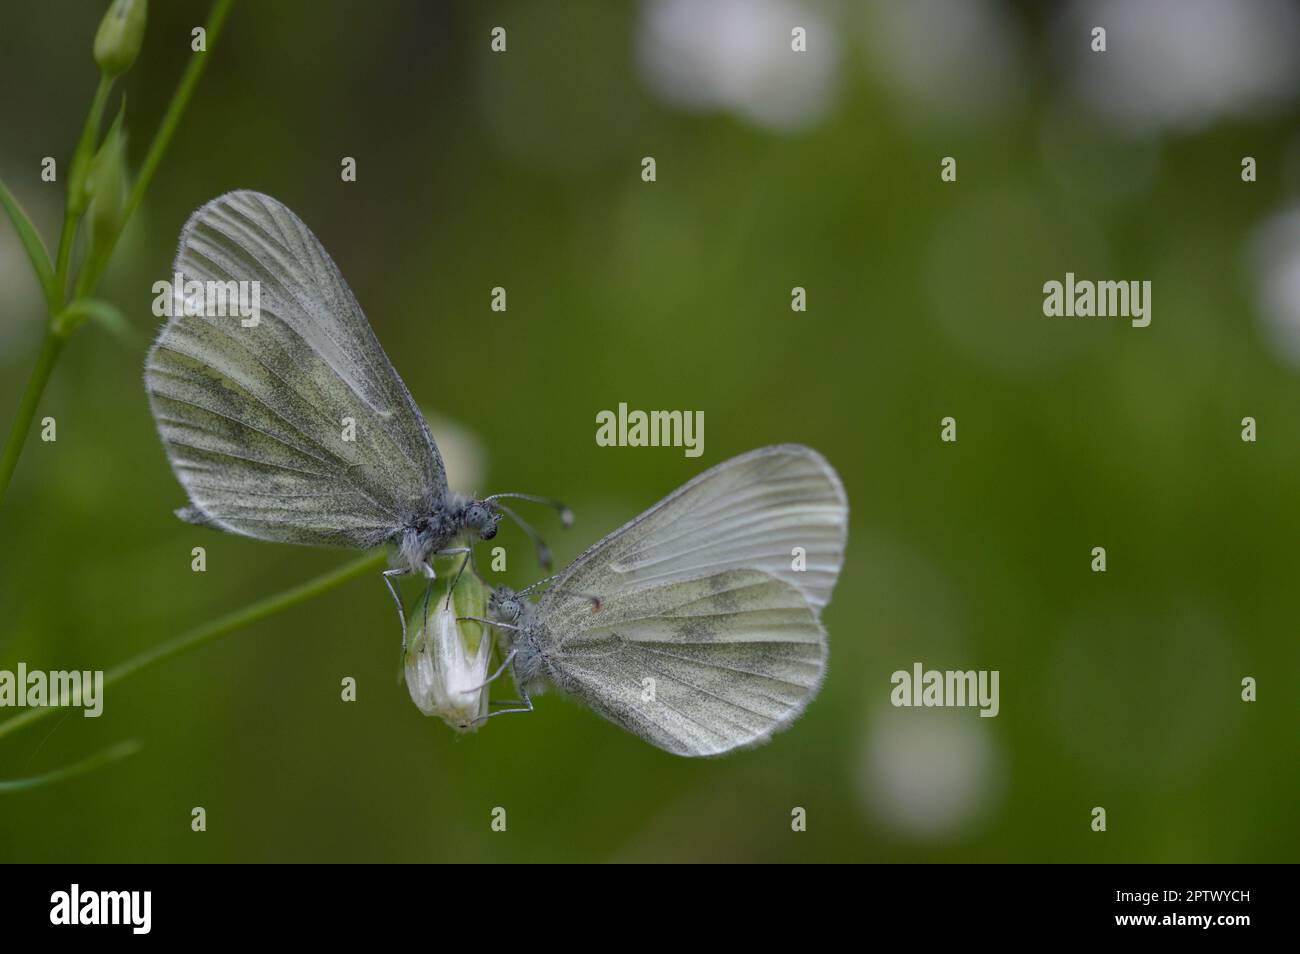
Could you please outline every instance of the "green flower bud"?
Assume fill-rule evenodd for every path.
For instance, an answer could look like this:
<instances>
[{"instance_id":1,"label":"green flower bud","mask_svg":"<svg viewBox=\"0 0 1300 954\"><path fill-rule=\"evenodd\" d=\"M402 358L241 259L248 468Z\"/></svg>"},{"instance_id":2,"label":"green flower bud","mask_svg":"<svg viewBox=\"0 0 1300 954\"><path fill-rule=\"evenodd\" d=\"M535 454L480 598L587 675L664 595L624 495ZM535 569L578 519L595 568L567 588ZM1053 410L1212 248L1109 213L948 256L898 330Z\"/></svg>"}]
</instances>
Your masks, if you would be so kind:
<instances>
[{"instance_id":1,"label":"green flower bud","mask_svg":"<svg viewBox=\"0 0 1300 954\"><path fill-rule=\"evenodd\" d=\"M68 190L68 207L70 212L77 216L84 213L92 197L91 192L90 171L93 165L94 157L85 152L81 152L74 156L71 167Z\"/></svg>"},{"instance_id":2,"label":"green flower bud","mask_svg":"<svg viewBox=\"0 0 1300 954\"><path fill-rule=\"evenodd\" d=\"M129 191L126 163L126 135L119 119L110 129L92 163L86 180L87 192L91 199L88 216L90 223L90 248L92 257L98 250L109 248L122 225Z\"/></svg>"},{"instance_id":3,"label":"green flower bud","mask_svg":"<svg viewBox=\"0 0 1300 954\"><path fill-rule=\"evenodd\" d=\"M114 0L100 24L94 43L94 57L102 72L109 77L117 76L129 69L136 59L142 44L147 12L147 0Z\"/></svg>"}]
</instances>

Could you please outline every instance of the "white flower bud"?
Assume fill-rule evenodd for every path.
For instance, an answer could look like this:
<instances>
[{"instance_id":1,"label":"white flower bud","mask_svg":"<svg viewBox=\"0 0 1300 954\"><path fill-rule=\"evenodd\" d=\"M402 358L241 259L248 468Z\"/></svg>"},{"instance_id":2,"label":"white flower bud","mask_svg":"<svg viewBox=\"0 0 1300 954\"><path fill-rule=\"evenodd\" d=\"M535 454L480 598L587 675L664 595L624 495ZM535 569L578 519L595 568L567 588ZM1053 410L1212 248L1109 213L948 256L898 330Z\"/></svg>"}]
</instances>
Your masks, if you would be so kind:
<instances>
[{"instance_id":1,"label":"white flower bud","mask_svg":"<svg viewBox=\"0 0 1300 954\"><path fill-rule=\"evenodd\" d=\"M456 598L449 607L444 595L429 607L428 626L424 625L423 603L417 609L413 624L420 627L409 644L405 660L405 678L412 699L424 715L440 717L455 729L463 731L477 728L478 721L487 716L490 688L486 685L494 640L481 624L474 622L458 622L457 604L478 603L473 594L467 599L462 599L462 587L458 585ZM475 581L470 586L482 586Z\"/></svg>"}]
</instances>

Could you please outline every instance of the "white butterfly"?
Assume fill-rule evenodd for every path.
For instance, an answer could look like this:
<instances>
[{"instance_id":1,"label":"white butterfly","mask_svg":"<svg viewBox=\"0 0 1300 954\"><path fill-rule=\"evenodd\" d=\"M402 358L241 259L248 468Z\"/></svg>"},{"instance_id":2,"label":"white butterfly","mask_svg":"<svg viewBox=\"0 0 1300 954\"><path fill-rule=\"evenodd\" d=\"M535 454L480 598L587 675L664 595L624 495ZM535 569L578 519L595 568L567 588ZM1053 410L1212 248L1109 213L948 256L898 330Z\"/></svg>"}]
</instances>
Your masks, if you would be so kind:
<instances>
[{"instance_id":1,"label":"white butterfly","mask_svg":"<svg viewBox=\"0 0 1300 954\"><path fill-rule=\"evenodd\" d=\"M452 542L491 539L504 512L536 536L501 499L522 498L554 505L567 525L573 518L560 502L523 494L498 494L479 500L449 490L442 459L423 416L385 353L335 263L303 221L272 196L239 190L210 201L191 216L182 231L174 271L186 285L230 287L249 282L259 290L260 314L252 324L188 308L170 317L149 353L144 376L153 414L170 463L192 503L176 513L186 521L264 540L366 549L390 543L398 564L384 574L405 628L405 617L392 577L410 572L433 577L433 557L467 551ZM546 550L539 540L539 558L548 566Z\"/></svg>"},{"instance_id":2,"label":"white butterfly","mask_svg":"<svg viewBox=\"0 0 1300 954\"><path fill-rule=\"evenodd\" d=\"M507 655L497 675L510 668L523 705L502 711L532 711L531 693L547 680L613 722L672 754L707 757L763 741L798 717L821 685L827 658L826 635L819 618L840 572L847 533L847 498L837 474L818 452L794 444L754 450L710 469L586 551L558 576L536 604L504 587L493 593L488 621L506 633Z\"/></svg>"}]
</instances>

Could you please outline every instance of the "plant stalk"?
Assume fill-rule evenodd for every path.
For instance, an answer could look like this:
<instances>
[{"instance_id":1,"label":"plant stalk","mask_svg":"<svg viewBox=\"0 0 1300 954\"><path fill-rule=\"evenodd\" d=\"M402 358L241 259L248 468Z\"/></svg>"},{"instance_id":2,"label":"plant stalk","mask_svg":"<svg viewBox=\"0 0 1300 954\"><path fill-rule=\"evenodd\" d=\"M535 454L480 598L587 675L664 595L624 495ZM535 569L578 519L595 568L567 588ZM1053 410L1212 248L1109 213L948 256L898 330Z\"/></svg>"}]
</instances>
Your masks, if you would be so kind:
<instances>
[{"instance_id":1,"label":"plant stalk","mask_svg":"<svg viewBox=\"0 0 1300 954\"><path fill-rule=\"evenodd\" d=\"M210 642L291 608L334 589L364 573L380 569L387 560L387 552L380 550L366 555L299 585L254 603L211 622L197 627L134 656L105 672L103 684L106 688L152 665ZM59 710L49 706L28 709L19 715L0 724L0 738Z\"/></svg>"},{"instance_id":2,"label":"plant stalk","mask_svg":"<svg viewBox=\"0 0 1300 954\"><path fill-rule=\"evenodd\" d=\"M66 301L67 285L73 247L78 226L85 209L85 202L82 193L108 97L114 80L101 72L81 135L75 148L69 170L68 193L62 230L58 248L55 272L55 289L60 307Z\"/></svg>"},{"instance_id":3,"label":"plant stalk","mask_svg":"<svg viewBox=\"0 0 1300 954\"><path fill-rule=\"evenodd\" d=\"M138 752L141 747L139 741L132 740L117 744L83 760L39 776L9 780L0 780L0 794L26 790L61 781L93 771L103 765L122 759Z\"/></svg>"},{"instance_id":4,"label":"plant stalk","mask_svg":"<svg viewBox=\"0 0 1300 954\"><path fill-rule=\"evenodd\" d=\"M170 104L145 156L140 172L130 192L120 226L98 262L88 263L78 280L75 298L88 297L97 285L127 224L142 201L155 173L188 105L197 84L207 66L208 58L229 14L234 0L216 0L205 26L207 52L192 55Z\"/></svg>"},{"instance_id":5,"label":"plant stalk","mask_svg":"<svg viewBox=\"0 0 1300 954\"><path fill-rule=\"evenodd\" d=\"M54 366L66 342L65 336L50 328L46 332L42 346L23 393L17 413L0 457L0 500L4 496L36 414L36 410Z\"/></svg>"},{"instance_id":6,"label":"plant stalk","mask_svg":"<svg viewBox=\"0 0 1300 954\"><path fill-rule=\"evenodd\" d=\"M51 288L47 287L49 329L0 457L0 498L2 502L28 433L38 404L67 336L59 321L64 315L72 250L80 219L85 210L81 203L81 196L72 194L75 183L70 180L70 190ZM232 6L234 0L215 0L206 25L207 44L206 52L192 56L147 154L141 172L130 193L121 225L102 255L94 262L86 263L77 279L75 299L86 298L98 282L129 219L141 202L182 117ZM102 73L73 159L72 168L84 170L94 149L94 143L113 80ZM46 281L34 263L44 288ZM68 324L67 333L76 328L76 324Z\"/></svg>"}]
</instances>

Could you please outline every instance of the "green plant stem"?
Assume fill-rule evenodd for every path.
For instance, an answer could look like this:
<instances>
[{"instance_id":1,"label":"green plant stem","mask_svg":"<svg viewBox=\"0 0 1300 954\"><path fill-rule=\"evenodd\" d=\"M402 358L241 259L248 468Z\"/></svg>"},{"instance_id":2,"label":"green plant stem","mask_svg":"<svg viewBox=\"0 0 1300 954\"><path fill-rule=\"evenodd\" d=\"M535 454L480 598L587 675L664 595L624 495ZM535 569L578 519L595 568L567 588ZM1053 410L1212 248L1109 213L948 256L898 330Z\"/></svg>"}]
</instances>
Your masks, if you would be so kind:
<instances>
[{"instance_id":1,"label":"green plant stem","mask_svg":"<svg viewBox=\"0 0 1300 954\"><path fill-rule=\"evenodd\" d=\"M138 741L132 740L119 743L85 759L43 775L22 779L0 780L0 794L25 790L68 779L95 770L101 766L135 754L142 748Z\"/></svg>"},{"instance_id":2,"label":"green plant stem","mask_svg":"<svg viewBox=\"0 0 1300 954\"><path fill-rule=\"evenodd\" d=\"M57 261L53 285L56 297L56 307L64 302L67 292L67 277L70 266L70 259L80 218L70 208L65 210L65 214L57 252Z\"/></svg>"},{"instance_id":3,"label":"green plant stem","mask_svg":"<svg viewBox=\"0 0 1300 954\"><path fill-rule=\"evenodd\" d=\"M50 328L46 333L42 346L23 393L20 404L0 457L0 500L4 496L36 414L36 410L57 359L66 341L66 337Z\"/></svg>"},{"instance_id":4,"label":"green plant stem","mask_svg":"<svg viewBox=\"0 0 1300 954\"><path fill-rule=\"evenodd\" d=\"M192 55L166 113L147 152L139 174L130 193L119 229L105 248L103 256L96 263L88 263L78 280L75 298L87 297L96 286L124 229L141 202L188 105L194 90L205 69L215 43L229 14L234 0L218 0L213 6L206 24L206 52Z\"/></svg>"},{"instance_id":5,"label":"green plant stem","mask_svg":"<svg viewBox=\"0 0 1300 954\"><path fill-rule=\"evenodd\" d=\"M387 554L381 550L367 555L290 589L266 598L211 622L190 630L139 654L105 672L103 684L106 688L152 665L217 639L321 595L367 572L380 569L386 562ZM59 710L52 706L27 709L21 714L0 724L0 738Z\"/></svg>"},{"instance_id":6,"label":"green plant stem","mask_svg":"<svg viewBox=\"0 0 1300 954\"><path fill-rule=\"evenodd\" d=\"M70 195L57 254L57 263L47 289L49 331L6 441L0 463L0 498L2 502L43 392L67 335L76 328L76 322L59 327L64 311L72 248L83 209L75 208L74 197ZM232 6L234 0L215 0L206 25L207 48L205 53L192 56L147 154L142 168L128 199L121 225L102 255L82 269L77 281L75 299L86 298L98 282L129 219L140 204L182 117ZM77 153L90 154L113 80L101 75L73 162L75 169ZM37 267L38 278L46 283Z\"/></svg>"},{"instance_id":7,"label":"green plant stem","mask_svg":"<svg viewBox=\"0 0 1300 954\"><path fill-rule=\"evenodd\" d=\"M82 132L74 151L69 171L69 188L55 271L55 286L60 306L65 300L72 251L78 225L85 209L82 193L106 103L113 84L113 79L101 73Z\"/></svg>"}]
</instances>

